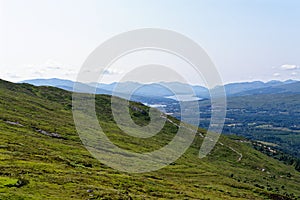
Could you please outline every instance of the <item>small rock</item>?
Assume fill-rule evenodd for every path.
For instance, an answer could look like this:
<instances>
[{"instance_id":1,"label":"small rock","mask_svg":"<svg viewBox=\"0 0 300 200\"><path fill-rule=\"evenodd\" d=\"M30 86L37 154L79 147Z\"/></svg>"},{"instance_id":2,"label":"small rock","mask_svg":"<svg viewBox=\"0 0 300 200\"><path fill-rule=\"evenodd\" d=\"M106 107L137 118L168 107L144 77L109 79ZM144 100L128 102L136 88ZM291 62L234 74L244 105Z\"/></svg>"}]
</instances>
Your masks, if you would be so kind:
<instances>
[{"instance_id":1,"label":"small rock","mask_svg":"<svg viewBox=\"0 0 300 200\"><path fill-rule=\"evenodd\" d=\"M4 121L8 124L15 125L23 127L23 125L18 122L6 121Z\"/></svg>"}]
</instances>

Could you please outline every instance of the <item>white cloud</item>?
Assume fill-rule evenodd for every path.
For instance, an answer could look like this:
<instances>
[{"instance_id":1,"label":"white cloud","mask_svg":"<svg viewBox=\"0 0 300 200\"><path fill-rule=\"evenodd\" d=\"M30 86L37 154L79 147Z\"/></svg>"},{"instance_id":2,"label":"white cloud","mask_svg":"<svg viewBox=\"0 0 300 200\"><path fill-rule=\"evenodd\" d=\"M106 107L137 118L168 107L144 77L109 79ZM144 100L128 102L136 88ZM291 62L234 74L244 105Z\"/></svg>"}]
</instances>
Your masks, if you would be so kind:
<instances>
[{"instance_id":1,"label":"white cloud","mask_svg":"<svg viewBox=\"0 0 300 200\"><path fill-rule=\"evenodd\" d=\"M20 77L15 74L11 73L6 73L6 76L13 79L20 78Z\"/></svg>"},{"instance_id":2,"label":"white cloud","mask_svg":"<svg viewBox=\"0 0 300 200\"><path fill-rule=\"evenodd\" d=\"M57 70L61 69L61 67L55 66L48 66L47 69Z\"/></svg>"},{"instance_id":3,"label":"white cloud","mask_svg":"<svg viewBox=\"0 0 300 200\"><path fill-rule=\"evenodd\" d=\"M279 77L280 75L280 73L274 73L273 76L275 77Z\"/></svg>"},{"instance_id":4,"label":"white cloud","mask_svg":"<svg viewBox=\"0 0 300 200\"><path fill-rule=\"evenodd\" d=\"M281 68L281 69L286 70L295 70L300 68L300 67L296 65L284 64L286 65L282 65Z\"/></svg>"},{"instance_id":5,"label":"white cloud","mask_svg":"<svg viewBox=\"0 0 300 200\"><path fill-rule=\"evenodd\" d=\"M72 66L60 63L53 60L46 60L48 61L38 64L29 64L16 66L14 70L12 70L8 67L2 67L7 70L4 70L0 71L0 78L11 81L16 82L21 81L26 79L45 78L58 78L75 80L78 68L76 68Z\"/></svg>"},{"instance_id":6,"label":"white cloud","mask_svg":"<svg viewBox=\"0 0 300 200\"><path fill-rule=\"evenodd\" d=\"M103 74L108 75L112 75L121 74L124 72L122 70L115 68L107 68L109 69L105 69L103 73Z\"/></svg>"}]
</instances>

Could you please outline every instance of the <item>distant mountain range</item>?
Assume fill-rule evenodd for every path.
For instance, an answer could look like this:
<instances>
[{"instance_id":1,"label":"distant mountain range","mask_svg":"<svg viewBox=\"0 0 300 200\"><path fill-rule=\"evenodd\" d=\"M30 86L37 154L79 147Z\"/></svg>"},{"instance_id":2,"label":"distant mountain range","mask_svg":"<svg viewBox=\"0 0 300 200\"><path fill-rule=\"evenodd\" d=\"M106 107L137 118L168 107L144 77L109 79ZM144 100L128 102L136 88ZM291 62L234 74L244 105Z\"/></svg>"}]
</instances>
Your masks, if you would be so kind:
<instances>
[{"instance_id":1,"label":"distant mountain range","mask_svg":"<svg viewBox=\"0 0 300 200\"><path fill-rule=\"evenodd\" d=\"M123 82L119 83L113 82L115 83L107 84L87 83L89 84L77 83L80 87L84 89L89 90L96 87L96 94L110 94L110 96L117 87L117 91L118 96L124 96L121 94L131 94L133 90L135 96L152 97L158 97L162 98L171 97L175 94L182 95L186 95L191 94L191 87L187 84L176 82L167 82L157 83L145 84L134 82ZM73 87L75 82L68 80L54 78L52 79L40 79L24 80L19 83L26 83L31 84L37 86L51 86L59 88L70 91L73 91ZM204 98L209 98L209 92L207 88L200 86L192 86L192 88L197 97Z\"/></svg>"},{"instance_id":2,"label":"distant mountain range","mask_svg":"<svg viewBox=\"0 0 300 200\"><path fill-rule=\"evenodd\" d=\"M174 96L174 94L181 95L189 95L191 86L196 96L197 97L203 99L209 98L209 90L205 87L185 84L177 82L169 82L155 83L145 84L134 82L123 82L119 83L113 82L115 83L107 84L87 83L89 84L78 83L82 88L91 89L96 91L96 94L107 94L111 95L116 87L118 87L118 91L116 94L119 96L123 96L124 94L133 93L130 91L134 91L134 96L137 96L151 98L168 98ZM224 85L227 97L236 96L244 96L258 94L300 94L300 82L295 80L281 81L272 81L266 82L258 81L250 82L232 83ZM54 78L50 79L34 79L21 81L21 83L26 83L31 84L37 86L51 86L59 88L70 91L73 91L73 86L75 82L68 80Z\"/></svg>"}]
</instances>

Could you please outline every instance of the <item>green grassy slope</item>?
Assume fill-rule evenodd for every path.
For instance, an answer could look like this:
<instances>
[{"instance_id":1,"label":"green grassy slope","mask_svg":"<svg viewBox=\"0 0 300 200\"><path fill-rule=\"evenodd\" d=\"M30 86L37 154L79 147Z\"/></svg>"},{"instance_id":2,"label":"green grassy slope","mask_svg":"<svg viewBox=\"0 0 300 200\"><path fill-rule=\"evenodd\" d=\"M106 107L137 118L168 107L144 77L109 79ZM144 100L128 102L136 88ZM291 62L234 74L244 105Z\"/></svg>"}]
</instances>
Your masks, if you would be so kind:
<instances>
[{"instance_id":1,"label":"green grassy slope","mask_svg":"<svg viewBox=\"0 0 300 200\"><path fill-rule=\"evenodd\" d=\"M203 138L197 136L193 144L181 158L171 165L157 171L141 174L132 174L119 172L102 164L91 156L82 144L75 130L71 109L71 93L51 87L36 87L25 84L15 84L0 80L0 199L157 199L284 199L295 198L300 195L300 174L294 170L292 166L287 166L253 149L250 144L235 138L221 137L220 141L208 157L199 160L198 155ZM149 139L140 139L132 138L121 132L114 122L109 108L110 102L110 96L98 95L96 106L100 123L108 133L109 138L119 146L137 152L144 152L159 148L172 139L178 129L172 124L168 122L159 134ZM130 103L134 107L140 108L131 111L133 119L139 124L147 124L148 117L139 110L144 110L147 114L148 108L138 103ZM240 153L243 157L239 162ZM177 123L175 119L169 118L173 121Z\"/></svg>"}]
</instances>

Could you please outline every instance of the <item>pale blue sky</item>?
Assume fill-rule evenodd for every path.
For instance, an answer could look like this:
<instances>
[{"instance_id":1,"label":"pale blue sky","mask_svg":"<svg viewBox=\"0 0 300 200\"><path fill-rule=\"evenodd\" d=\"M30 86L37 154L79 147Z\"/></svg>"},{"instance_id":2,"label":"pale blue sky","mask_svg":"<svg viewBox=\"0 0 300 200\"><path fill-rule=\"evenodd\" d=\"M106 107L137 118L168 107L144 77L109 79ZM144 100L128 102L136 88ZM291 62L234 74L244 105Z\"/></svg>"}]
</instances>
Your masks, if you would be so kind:
<instances>
[{"instance_id":1,"label":"pale blue sky","mask_svg":"<svg viewBox=\"0 0 300 200\"><path fill-rule=\"evenodd\" d=\"M148 27L170 29L186 35L201 45L206 51L217 67L224 81L231 82L248 80L295 79L300 79L300 17L300 1L296 0L200 0L179 0L154 0L150 1L136 0L108 0L104 1L88 0L0 0L0 78L15 81L32 78L47 78L54 77L70 79L74 79L78 70L91 51L107 39L115 35L129 30Z\"/></svg>"}]
</instances>

